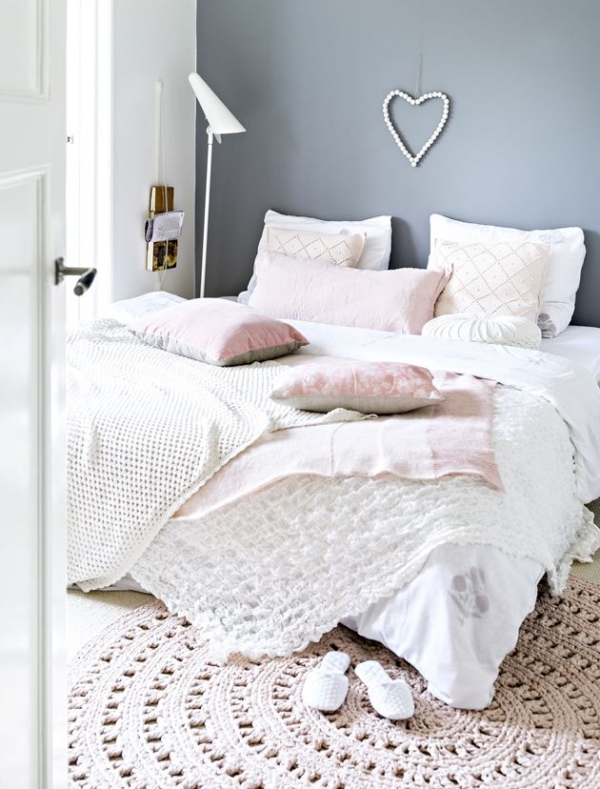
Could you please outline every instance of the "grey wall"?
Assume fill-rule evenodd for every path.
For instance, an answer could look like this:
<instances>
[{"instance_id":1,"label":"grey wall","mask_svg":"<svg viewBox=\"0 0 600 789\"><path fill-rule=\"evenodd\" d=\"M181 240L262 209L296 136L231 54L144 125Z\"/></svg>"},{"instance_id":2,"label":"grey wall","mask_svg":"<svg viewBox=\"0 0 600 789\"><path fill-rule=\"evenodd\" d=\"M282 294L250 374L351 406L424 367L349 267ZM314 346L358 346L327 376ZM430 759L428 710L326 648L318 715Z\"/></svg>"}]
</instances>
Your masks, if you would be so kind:
<instances>
[{"instance_id":1,"label":"grey wall","mask_svg":"<svg viewBox=\"0 0 600 789\"><path fill-rule=\"evenodd\" d=\"M386 213L393 215L393 266L425 266L428 252L428 217L434 211L464 220L528 228L576 225L584 228L588 251L576 311L576 323L600 326L600 0L306 0L198 0L198 71L246 126L247 134L226 137L214 152L207 295L231 294L243 289L250 275L265 210L271 207L284 212L347 220ZM383 97L394 88L415 92L420 52L423 56L422 91L444 90L454 103L446 130L418 168L413 169L393 142L382 120ZM395 112L402 129L415 149L436 123L439 106L427 106ZM199 117L197 169L199 240L201 228L206 155L204 121Z\"/></svg>"}]
</instances>

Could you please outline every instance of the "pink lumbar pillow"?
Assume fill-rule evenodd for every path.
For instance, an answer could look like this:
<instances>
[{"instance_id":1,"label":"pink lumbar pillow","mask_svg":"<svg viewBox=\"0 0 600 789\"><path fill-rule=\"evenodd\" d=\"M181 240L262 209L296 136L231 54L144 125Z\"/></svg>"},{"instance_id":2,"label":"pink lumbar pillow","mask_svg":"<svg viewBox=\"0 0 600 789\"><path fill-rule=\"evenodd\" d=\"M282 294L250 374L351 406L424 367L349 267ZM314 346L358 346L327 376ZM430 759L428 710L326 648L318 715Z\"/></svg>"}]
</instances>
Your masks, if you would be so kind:
<instances>
[{"instance_id":1,"label":"pink lumbar pillow","mask_svg":"<svg viewBox=\"0 0 600 789\"><path fill-rule=\"evenodd\" d=\"M301 320L418 335L422 328L433 316L435 302L449 279L449 272L406 268L386 271L374 271L336 267L318 260L303 260L302 265L282 254L263 252L257 256L255 267L257 282L249 301L251 306L271 316L295 320Z\"/></svg>"},{"instance_id":2,"label":"pink lumbar pillow","mask_svg":"<svg viewBox=\"0 0 600 789\"><path fill-rule=\"evenodd\" d=\"M431 373L425 369L411 365L391 362L349 362L342 363L316 362L291 367L277 379L271 397L276 403L308 411L328 412L336 408L344 408L365 413L390 414L403 413L434 404L442 400L442 396L433 384Z\"/></svg>"},{"instance_id":3,"label":"pink lumbar pillow","mask_svg":"<svg viewBox=\"0 0 600 789\"><path fill-rule=\"evenodd\" d=\"M308 344L308 340L290 325L261 314L254 309L228 300L203 298L190 300L167 309L147 315L129 324L128 328L139 338L152 346L206 363L219 366L230 366L268 360L291 353L301 347Z\"/></svg>"}]
</instances>

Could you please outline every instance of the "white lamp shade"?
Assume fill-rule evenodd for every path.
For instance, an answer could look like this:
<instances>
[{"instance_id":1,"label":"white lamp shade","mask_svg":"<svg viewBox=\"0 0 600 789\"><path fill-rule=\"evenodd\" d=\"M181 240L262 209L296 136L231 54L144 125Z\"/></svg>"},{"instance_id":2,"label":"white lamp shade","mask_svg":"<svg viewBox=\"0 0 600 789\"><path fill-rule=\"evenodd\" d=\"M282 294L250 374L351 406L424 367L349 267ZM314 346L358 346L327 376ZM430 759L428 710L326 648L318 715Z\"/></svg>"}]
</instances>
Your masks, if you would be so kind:
<instances>
[{"instance_id":1,"label":"white lamp shade","mask_svg":"<svg viewBox=\"0 0 600 789\"><path fill-rule=\"evenodd\" d=\"M247 131L200 76L196 73L191 73L188 78L197 100L205 115L207 121L212 132L216 135L231 134L244 132Z\"/></svg>"}]
</instances>

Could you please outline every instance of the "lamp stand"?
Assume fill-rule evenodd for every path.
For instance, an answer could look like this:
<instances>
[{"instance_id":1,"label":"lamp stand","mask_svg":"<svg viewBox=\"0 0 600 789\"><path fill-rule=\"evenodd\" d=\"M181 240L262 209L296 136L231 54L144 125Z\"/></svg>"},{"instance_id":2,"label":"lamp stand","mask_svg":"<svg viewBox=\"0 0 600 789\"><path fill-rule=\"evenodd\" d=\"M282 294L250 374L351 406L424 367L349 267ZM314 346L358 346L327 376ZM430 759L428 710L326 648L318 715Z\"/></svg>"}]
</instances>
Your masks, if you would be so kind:
<instances>
[{"instance_id":1,"label":"lamp stand","mask_svg":"<svg viewBox=\"0 0 600 789\"><path fill-rule=\"evenodd\" d=\"M204 219L203 234L202 260L201 265L200 297L204 299L205 291L206 263L207 259L207 247L208 233L211 183L213 142L214 136L210 126L207 130L208 139L207 166Z\"/></svg>"}]
</instances>

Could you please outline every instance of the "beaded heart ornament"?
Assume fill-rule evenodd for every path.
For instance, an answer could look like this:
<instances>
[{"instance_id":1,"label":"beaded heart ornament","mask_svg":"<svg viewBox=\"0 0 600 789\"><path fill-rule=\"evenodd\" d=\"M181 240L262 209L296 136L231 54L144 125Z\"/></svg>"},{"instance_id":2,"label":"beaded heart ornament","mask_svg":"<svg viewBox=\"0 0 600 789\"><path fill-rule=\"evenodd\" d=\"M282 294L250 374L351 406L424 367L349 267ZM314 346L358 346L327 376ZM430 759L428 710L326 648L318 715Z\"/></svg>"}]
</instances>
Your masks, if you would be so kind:
<instances>
[{"instance_id":1,"label":"beaded heart ornament","mask_svg":"<svg viewBox=\"0 0 600 789\"><path fill-rule=\"evenodd\" d=\"M415 98L404 91L394 90L387 95L383 104L383 110L384 120L391 135L402 152L410 162L412 167L417 167L420 161L429 149L437 140L444 128L449 117L450 101L447 95L441 92L430 92ZM436 128L430 137L417 154L413 155L402 138L390 116L389 109L390 104L395 97L401 98L411 105L417 106L431 99L441 99L443 103L443 109L441 118Z\"/></svg>"}]
</instances>

